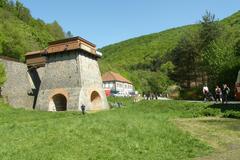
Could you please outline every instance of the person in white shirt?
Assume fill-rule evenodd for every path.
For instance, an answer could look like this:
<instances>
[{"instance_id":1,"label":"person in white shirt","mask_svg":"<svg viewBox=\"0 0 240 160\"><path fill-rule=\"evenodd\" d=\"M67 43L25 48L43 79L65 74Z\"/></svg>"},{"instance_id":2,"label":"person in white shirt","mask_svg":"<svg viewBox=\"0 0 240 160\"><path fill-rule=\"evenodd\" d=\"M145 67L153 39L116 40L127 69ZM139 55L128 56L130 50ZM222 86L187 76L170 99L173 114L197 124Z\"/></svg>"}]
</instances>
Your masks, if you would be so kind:
<instances>
[{"instance_id":1,"label":"person in white shirt","mask_svg":"<svg viewBox=\"0 0 240 160\"><path fill-rule=\"evenodd\" d=\"M209 90L207 86L207 85L206 83L203 87L203 88L204 101L206 101L208 96Z\"/></svg>"}]
</instances>

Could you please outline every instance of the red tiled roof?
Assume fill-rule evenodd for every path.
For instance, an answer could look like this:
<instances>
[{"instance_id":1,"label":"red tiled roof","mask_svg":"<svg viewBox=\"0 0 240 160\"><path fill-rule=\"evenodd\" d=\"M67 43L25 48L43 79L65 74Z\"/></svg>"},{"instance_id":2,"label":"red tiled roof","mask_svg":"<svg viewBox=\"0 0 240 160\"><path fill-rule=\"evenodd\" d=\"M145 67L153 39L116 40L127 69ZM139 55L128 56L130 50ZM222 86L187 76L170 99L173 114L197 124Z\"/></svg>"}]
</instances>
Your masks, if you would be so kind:
<instances>
[{"instance_id":1,"label":"red tiled roof","mask_svg":"<svg viewBox=\"0 0 240 160\"><path fill-rule=\"evenodd\" d=\"M127 83L131 84L133 83L122 76L120 74L116 73L110 71L110 72L105 73L102 77L102 80L105 81L118 81Z\"/></svg>"}]
</instances>

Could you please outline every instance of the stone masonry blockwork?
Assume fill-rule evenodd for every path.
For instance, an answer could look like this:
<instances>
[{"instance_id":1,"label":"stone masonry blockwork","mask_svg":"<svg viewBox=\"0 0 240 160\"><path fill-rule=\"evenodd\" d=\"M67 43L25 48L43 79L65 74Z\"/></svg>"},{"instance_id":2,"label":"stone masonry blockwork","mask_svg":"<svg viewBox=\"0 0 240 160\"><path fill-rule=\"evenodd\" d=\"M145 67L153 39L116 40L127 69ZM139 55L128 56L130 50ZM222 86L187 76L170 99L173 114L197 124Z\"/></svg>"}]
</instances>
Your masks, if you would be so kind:
<instances>
[{"instance_id":1,"label":"stone masonry blockwork","mask_svg":"<svg viewBox=\"0 0 240 160\"><path fill-rule=\"evenodd\" d=\"M77 51L65 52L65 53L49 55L47 58L47 62L45 66L45 71L43 74L40 90L38 96L36 108L42 110L54 111L54 105L56 105L53 99L53 96L60 94L64 96L67 101L67 105L66 110L74 111L80 110L81 105L83 104L86 106L86 110L100 110L109 108L106 97L104 91L102 87L102 82L98 64L96 58L87 54L79 50L75 50ZM96 99L91 99L93 92L97 92L97 97L93 97Z\"/></svg>"},{"instance_id":2,"label":"stone masonry blockwork","mask_svg":"<svg viewBox=\"0 0 240 160\"><path fill-rule=\"evenodd\" d=\"M70 51L56 54L47 55L47 60L45 67L35 68L28 68L26 64L19 62L11 61L0 58L0 62L4 64L6 72L7 80L2 88L2 94L5 101L15 107L21 107L30 109L34 109L46 111L56 111L58 105L65 104L65 102L59 98L53 98L60 94L66 102L66 109L68 111L80 111L82 103L86 106L86 110L98 110L109 109L106 96L103 89L101 75L96 57L92 56L81 50Z\"/></svg>"}]
</instances>

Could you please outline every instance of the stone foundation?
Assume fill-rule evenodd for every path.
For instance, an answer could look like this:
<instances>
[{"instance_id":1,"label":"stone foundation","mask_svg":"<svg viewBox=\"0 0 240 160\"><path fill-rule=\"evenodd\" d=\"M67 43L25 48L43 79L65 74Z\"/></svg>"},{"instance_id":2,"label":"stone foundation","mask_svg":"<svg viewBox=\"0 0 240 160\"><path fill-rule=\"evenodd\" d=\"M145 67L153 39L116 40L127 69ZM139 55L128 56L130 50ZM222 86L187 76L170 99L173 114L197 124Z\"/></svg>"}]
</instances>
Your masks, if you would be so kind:
<instances>
[{"instance_id":1,"label":"stone foundation","mask_svg":"<svg viewBox=\"0 0 240 160\"><path fill-rule=\"evenodd\" d=\"M31 91L31 85L28 78L27 67L24 63L12 61L8 60L0 59L0 62L4 64L5 68L6 76L7 79L2 88L2 92L1 93L5 102L10 104L10 105L18 108L20 107L25 108L32 109L34 100L34 96L32 94L32 96L27 93Z\"/></svg>"}]
</instances>

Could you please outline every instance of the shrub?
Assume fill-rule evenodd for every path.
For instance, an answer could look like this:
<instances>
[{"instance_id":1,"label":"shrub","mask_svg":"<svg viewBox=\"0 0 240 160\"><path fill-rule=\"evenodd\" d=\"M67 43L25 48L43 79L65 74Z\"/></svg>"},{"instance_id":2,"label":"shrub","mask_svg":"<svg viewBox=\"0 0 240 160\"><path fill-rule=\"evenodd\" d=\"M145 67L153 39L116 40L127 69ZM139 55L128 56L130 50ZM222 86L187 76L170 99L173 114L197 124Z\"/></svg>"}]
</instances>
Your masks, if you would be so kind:
<instances>
[{"instance_id":1,"label":"shrub","mask_svg":"<svg viewBox=\"0 0 240 160\"><path fill-rule=\"evenodd\" d=\"M181 90L180 94L180 98L182 99L195 100L201 100L202 98L202 88L198 87L194 87L194 88L185 89Z\"/></svg>"},{"instance_id":2,"label":"shrub","mask_svg":"<svg viewBox=\"0 0 240 160\"><path fill-rule=\"evenodd\" d=\"M238 111L226 111L223 115L223 117L228 118L235 118L240 119L240 112Z\"/></svg>"},{"instance_id":3,"label":"shrub","mask_svg":"<svg viewBox=\"0 0 240 160\"><path fill-rule=\"evenodd\" d=\"M221 114L221 110L216 108L206 108L202 110L201 113L202 116L216 116Z\"/></svg>"}]
</instances>

